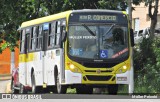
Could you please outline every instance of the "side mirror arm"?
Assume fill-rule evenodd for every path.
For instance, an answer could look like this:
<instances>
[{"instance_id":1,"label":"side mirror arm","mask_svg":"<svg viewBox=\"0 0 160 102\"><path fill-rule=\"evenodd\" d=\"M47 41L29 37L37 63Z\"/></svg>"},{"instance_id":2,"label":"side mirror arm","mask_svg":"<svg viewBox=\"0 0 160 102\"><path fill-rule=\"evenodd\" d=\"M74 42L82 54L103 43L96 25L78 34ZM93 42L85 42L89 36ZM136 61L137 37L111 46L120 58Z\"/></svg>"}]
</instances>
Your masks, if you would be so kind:
<instances>
[{"instance_id":1,"label":"side mirror arm","mask_svg":"<svg viewBox=\"0 0 160 102\"><path fill-rule=\"evenodd\" d=\"M135 44L134 43L134 36L133 29L130 29L130 35L131 45L133 48Z\"/></svg>"}]
</instances>

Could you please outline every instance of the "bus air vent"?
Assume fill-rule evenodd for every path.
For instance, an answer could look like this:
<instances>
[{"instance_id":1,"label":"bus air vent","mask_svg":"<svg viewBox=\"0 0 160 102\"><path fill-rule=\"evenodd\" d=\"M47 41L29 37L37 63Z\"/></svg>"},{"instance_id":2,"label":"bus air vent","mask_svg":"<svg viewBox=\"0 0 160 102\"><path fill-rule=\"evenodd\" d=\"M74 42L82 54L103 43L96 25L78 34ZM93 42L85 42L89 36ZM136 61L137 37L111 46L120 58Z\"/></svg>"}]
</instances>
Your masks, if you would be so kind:
<instances>
[{"instance_id":1,"label":"bus air vent","mask_svg":"<svg viewBox=\"0 0 160 102\"><path fill-rule=\"evenodd\" d=\"M86 75L87 79L91 81L106 81L110 80L112 76L98 76L90 75Z\"/></svg>"},{"instance_id":2,"label":"bus air vent","mask_svg":"<svg viewBox=\"0 0 160 102\"><path fill-rule=\"evenodd\" d=\"M83 66L91 68L111 68L118 64L119 63L88 63L85 62L81 63Z\"/></svg>"}]
</instances>

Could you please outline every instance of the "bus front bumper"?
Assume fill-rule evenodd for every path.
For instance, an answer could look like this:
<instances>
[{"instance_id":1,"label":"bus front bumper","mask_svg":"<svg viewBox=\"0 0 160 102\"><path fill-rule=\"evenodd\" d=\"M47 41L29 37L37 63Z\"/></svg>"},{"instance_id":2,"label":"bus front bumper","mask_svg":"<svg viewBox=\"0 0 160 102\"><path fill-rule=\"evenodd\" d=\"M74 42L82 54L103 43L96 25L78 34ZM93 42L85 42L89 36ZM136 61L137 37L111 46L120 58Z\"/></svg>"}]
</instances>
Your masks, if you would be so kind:
<instances>
[{"instance_id":1,"label":"bus front bumper","mask_svg":"<svg viewBox=\"0 0 160 102\"><path fill-rule=\"evenodd\" d=\"M126 71L125 73L117 74L89 74L75 73L71 72L73 71L67 70L65 72L65 84L71 85L74 84L96 84L94 85L99 84L107 84L105 85L110 84L129 84L130 80L129 81L130 77L130 71Z\"/></svg>"}]
</instances>

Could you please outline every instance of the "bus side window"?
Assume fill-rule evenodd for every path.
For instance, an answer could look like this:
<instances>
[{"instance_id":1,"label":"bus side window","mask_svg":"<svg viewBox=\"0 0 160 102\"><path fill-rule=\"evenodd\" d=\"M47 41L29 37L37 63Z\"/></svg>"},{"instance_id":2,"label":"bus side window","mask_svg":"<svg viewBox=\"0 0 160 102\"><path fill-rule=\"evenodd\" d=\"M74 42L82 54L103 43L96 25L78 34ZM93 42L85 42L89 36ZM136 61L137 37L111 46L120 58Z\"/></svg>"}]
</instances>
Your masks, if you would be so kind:
<instances>
[{"instance_id":1,"label":"bus side window","mask_svg":"<svg viewBox=\"0 0 160 102\"><path fill-rule=\"evenodd\" d=\"M24 52L27 53L28 53L29 50L29 46L30 40L29 41L30 37L29 39L31 32L31 28L27 28L25 29L24 42L25 42L24 47Z\"/></svg>"},{"instance_id":2,"label":"bus side window","mask_svg":"<svg viewBox=\"0 0 160 102\"><path fill-rule=\"evenodd\" d=\"M48 48L53 48L55 44L55 26L56 22L52 22L49 26L49 30L48 43Z\"/></svg>"},{"instance_id":3,"label":"bus side window","mask_svg":"<svg viewBox=\"0 0 160 102\"><path fill-rule=\"evenodd\" d=\"M31 37L30 50L33 51L35 50L36 39L37 31L37 27L33 27L31 33Z\"/></svg>"},{"instance_id":4,"label":"bus side window","mask_svg":"<svg viewBox=\"0 0 160 102\"><path fill-rule=\"evenodd\" d=\"M58 21L56 22L56 26L55 39L56 40L55 44L59 46L60 42L60 21Z\"/></svg>"},{"instance_id":5,"label":"bus side window","mask_svg":"<svg viewBox=\"0 0 160 102\"><path fill-rule=\"evenodd\" d=\"M42 50L45 51L46 51L48 46L48 42L49 28L49 23L44 23L43 26L43 34L42 32L43 40L43 45L41 46L43 46Z\"/></svg>"},{"instance_id":6,"label":"bus side window","mask_svg":"<svg viewBox=\"0 0 160 102\"><path fill-rule=\"evenodd\" d=\"M24 49L25 37L25 30L22 30L20 36L20 53L24 53Z\"/></svg>"},{"instance_id":7,"label":"bus side window","mask_svg":"<svg viewBox=\"0 0 160 102\"><path fill-rule=\"evenodd\" d=\"M36 50L41 50L42 48L42 25L40 25L37 29L37 39L36 46Z\"/></svg>"}]
</instances>

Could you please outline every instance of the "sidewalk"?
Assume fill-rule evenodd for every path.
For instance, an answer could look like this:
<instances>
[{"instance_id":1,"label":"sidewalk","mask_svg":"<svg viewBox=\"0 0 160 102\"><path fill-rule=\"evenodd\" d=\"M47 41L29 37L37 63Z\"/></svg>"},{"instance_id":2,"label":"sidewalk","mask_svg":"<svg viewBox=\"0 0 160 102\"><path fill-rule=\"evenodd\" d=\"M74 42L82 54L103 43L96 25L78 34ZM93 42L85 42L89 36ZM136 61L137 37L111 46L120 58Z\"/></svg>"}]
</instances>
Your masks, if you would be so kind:
<instances>
[{"instance_id":1,"label":"sidewalk","mask_svg":"<svg viewBox=\"0 0 160 102\"><path fill-rule=\"evenodd\" d=\"M0 74L0 81L9 80L11 79L11 74Z\"/></svg>"},{"instance_id":2,"label":"sidewalk","mask_svg":"<svg viewBox=\"0 0 160 102\"><path fill-rule=\"evenodd\" d=\"M6 93L11 93L11 83L9 82L6 86L5 94Z\"/></svg>"}]
</instances>

